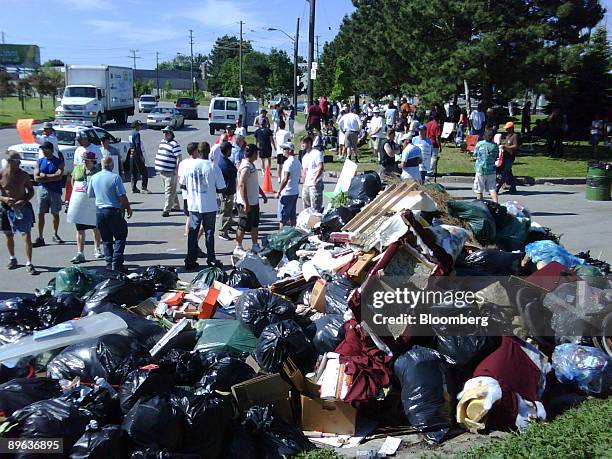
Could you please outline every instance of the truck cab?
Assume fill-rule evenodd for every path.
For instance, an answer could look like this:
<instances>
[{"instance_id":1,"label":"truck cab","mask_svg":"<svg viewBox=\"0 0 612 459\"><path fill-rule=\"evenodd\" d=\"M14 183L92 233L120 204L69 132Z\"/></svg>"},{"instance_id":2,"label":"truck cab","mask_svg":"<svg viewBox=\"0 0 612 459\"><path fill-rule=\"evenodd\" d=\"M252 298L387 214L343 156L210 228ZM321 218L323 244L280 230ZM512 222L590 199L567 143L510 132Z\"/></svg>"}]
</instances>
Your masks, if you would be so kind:
<instances>
[{"instance_id":1,"label":"truck cab","mask_svg":"<svg viewBox=\"0 0 612 459\"><path fill-rule=\"evenodd\" d=\"M65 88L61 101L61 105L56 108L55 116L59 119L82 119L90 121L94 121L96 125L100 126L103 124L102 115L106 110L103 89L90 85L72 85Z\"/></svg>"}]
</instances>

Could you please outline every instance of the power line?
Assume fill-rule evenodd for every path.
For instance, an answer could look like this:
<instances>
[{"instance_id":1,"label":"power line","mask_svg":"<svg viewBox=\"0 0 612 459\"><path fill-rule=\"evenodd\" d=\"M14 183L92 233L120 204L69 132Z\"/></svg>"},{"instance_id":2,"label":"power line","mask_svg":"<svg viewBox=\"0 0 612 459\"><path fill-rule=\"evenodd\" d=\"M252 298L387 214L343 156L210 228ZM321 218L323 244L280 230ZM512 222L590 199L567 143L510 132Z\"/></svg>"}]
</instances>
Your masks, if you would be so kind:
<instances>
[{"instance_id":1,"label":"power line","mask_svg":"<svg viewBox=\"0 0 612 459\"><path fill-rule=\"evenodd\" d=\"M137 67L136 64L136 59L142 59L142 57L141 56L137 56L136 53L140 51L137 49L130 49L130 54L131 52L132 56L127 56L133 59L133 68L135 71Z\"/></svg>"}]
</instances>

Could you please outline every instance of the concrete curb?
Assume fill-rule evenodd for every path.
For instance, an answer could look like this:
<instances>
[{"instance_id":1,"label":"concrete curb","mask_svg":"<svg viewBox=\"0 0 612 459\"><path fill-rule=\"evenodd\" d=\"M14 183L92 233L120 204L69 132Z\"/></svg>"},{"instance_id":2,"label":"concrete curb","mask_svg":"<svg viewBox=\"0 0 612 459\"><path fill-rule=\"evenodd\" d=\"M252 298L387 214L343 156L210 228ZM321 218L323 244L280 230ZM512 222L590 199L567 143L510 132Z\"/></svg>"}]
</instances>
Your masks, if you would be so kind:
<instances>
[{"instance_id":1,"label":"concrete curb","mask_svg":"<svg viewBox=\"0 0 612 459\"><path fill-rule=\"evenodd\" d=\"M545 177L541 178L525 177L516 177L517 185L522 186L545 185L586 185L586 178L582 177ZM436 180L441 183L473 183L474 179L473 176L441 176Z\"/></svg>"}]
</instances>

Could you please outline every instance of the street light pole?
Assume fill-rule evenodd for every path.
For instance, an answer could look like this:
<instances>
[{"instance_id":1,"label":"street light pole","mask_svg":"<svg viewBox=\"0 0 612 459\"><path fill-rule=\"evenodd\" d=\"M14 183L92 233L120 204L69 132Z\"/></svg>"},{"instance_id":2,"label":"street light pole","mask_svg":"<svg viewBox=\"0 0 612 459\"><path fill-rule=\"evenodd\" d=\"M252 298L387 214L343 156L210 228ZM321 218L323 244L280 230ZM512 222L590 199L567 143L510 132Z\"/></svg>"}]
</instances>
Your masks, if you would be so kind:
<instances>
[{"instance_id":1,"label":"street light pole","mask_svg":"<svg viewBox=\"0 0 612 459\"><path fill-rule=\"evenodd\" d=\"M309 107L313 103L313 82L311 77L312 73L312 63L314 59L314 49L315 27L316 0L308 0L310 4L309 28L308 51L307 79L308 83L307 94L307 103Z\"/></svg>"},{"instance_id":2,"label":"street light pole","mask_svg":"<svg viewBox=\"0 0 612 459\"><path fill-rule=\"evenodd\" d=\"M298 16L297 20L296 33L294 43L294 64L293 87L293 103L294 111L297 112L298 82L297 84L298 70L298 51L299 37L300 19Z\"/></svg>"},{"instance_id":3,"label":"street light pole","mask_svg":"<svg viewBox=\"0 0 612 459\"><path fill-rule=\"evenodd\" d=\"M195 82L193 72L193 30L191 29L189 30L190 34L190 70L191 88L191 92L192 98L195 98Z\"/></svg>"}]
</instances>

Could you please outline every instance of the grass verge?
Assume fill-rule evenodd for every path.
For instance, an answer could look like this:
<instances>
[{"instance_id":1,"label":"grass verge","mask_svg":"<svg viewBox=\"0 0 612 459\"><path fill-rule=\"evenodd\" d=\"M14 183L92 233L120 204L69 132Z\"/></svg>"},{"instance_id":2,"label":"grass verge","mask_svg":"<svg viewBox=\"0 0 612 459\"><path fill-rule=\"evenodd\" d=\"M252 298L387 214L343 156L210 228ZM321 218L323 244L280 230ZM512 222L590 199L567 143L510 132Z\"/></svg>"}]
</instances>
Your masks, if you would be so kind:
<instances>
[{"instance_id":1,"label":"grass verge","mask_svg":"<svg viewBox=\"0 0 612 459\"><path fill-rule=\"evenodd\" d=\"M56 103L50 98L43 98L43 109L40 108L40 100L37 98L27 98L25 102L25 111L23 110L17 97L6 97L0 100L0 126L9 125L15 125L17 119L22 118L33 118L38 121L55 117L54 116Z\"/></svg>"}]
</instances>

